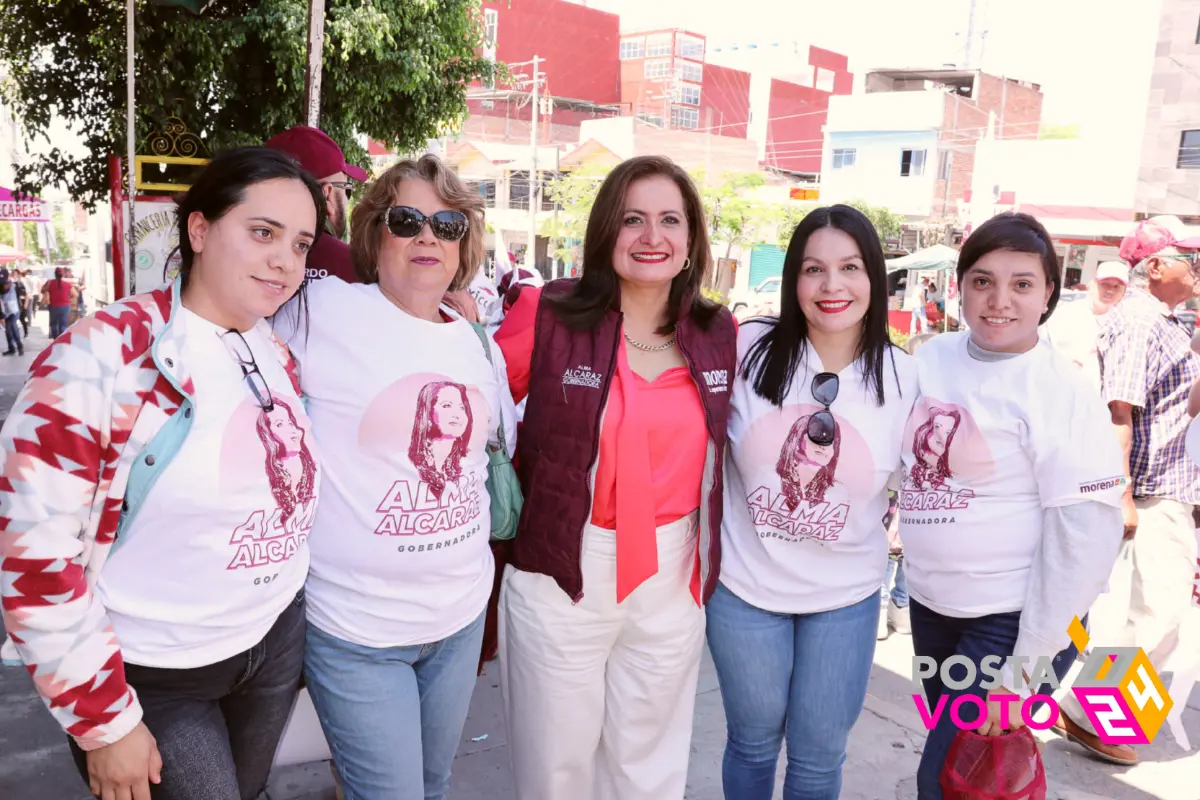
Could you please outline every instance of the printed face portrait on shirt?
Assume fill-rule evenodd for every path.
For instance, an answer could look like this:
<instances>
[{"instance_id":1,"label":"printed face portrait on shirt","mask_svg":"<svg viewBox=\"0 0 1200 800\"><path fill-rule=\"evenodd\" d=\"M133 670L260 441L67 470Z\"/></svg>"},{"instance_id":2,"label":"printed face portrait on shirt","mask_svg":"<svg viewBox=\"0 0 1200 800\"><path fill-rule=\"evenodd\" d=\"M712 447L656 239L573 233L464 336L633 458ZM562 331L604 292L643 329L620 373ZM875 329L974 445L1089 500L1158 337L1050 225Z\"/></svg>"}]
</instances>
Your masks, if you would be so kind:
<instances>
[{"instance_id":1,"label":"printed face portrait on shirt","mask_svg":"<svg viewBox=\"0 0 1200 800\"><path fill-rule=\"evenodd\" d=\"M817 444L808 437L808 427L812 414L806 414L798 419L791 427L776 464L776 472L780 477L787 508L792 511L803 501L818 503L824 502L826 491L835 483L841 442L841 430L835 419L833 443L826 445Z\"/></svg>"},{"instance_id":2,"label":"printed face portrait on shirt","mask_svg":"<svg viewBox=\"0 0 1200 800\"><path fill-rule=\"evenodd\" d=\"M291 407L284 401L274 398L273 409L260 411L256 428L256 432L266 454L266 469L272 492L282 512L281 520L285 523L290 519L298 506L313 499L316 464L305 444L305 431L301 428Z\"/></svg>"},{"instance_id":3,"label":"printed face portrait on shirt","mask_svg":"<svg viewBox=\"0 0 1200 800\"><path fill-rule=\"evenodd\" d=\"M912 456L912 464L906 477L905 488L915 491L941 491L950 488L951 484L961 485L991 474L992 460L986 442L968 413L960 407L931 398L923 398L915 406L906 428L905 441Z\"/></svg>"}]
</instances>

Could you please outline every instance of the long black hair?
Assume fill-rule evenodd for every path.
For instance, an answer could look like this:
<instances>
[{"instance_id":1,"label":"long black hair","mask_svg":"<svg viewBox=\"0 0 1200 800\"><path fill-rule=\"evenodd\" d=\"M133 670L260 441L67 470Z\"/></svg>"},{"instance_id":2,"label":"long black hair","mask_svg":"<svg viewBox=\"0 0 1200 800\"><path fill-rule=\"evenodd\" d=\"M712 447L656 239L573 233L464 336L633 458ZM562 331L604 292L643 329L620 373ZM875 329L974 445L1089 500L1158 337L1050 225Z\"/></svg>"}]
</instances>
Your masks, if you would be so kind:
<instances>
[{"instance_id":1,"label":"long black hair","mask_svg":"<svg viewBox=\"0 0 1200 800\"><path fill-rule=\"evenodd\" d=\"M179 271L182 291L187 289L195 259L188 231L188 220L193 212L199 212L211 223L219 220L233 208L244 201L247 188L266 181L281 179L297 180L303 184L312 197L317 215L313 246L323 234L326 221L326 204L320 184L313 176L303 169L295 158L281 151L259 146L232 148L220 153L199 171L187 192L177 197L177 222L179 241L177 248L181 259ZM297 329L303 323L307 330L306 275L293 299L286 302L279 308L295 305Z\"/></svg>"},{"instance_id":2,"label":"long black hair","mask_svg":"<svg viewBox=\"0 0 1200 800\"><path fill-rule=\"evenodd\" d=\"M870 283L870 296L856 357L861 360L866 386L875 396L877 404L882 406L885 401L883 370L885 355L894 358L887 320L887 275L881 242L871 222L861 211L845 205L834 205L815 209L806 215L795 230L786 252L781 282L780 313L778 319L760 320L770 327L750 348L743 362L742 377L751 383L757 395L778 407L782 405L803 357L808 336L808 324L800 306L797 289L808 239L818 230L830 227L843 231L854 239L860 251Z\"/></svg>"},{"instance_id":3,"label":"long black hair","mask_svg":"<svg viewBox=\"0 0 1200 800\"><path fill-rule=\"evenodd\" d=\"M702 289L712 269L712 261L707 230L707 223L700 195L688 173L668 158L661 156L641 156L626 160L612 170L601 185L590 213L583 243L583 273L569 293L546 298L561 322L573 329L587 329L597 324L610 309L618 306L620 290L619 278L613 265L613 251L623 224L626 194L631 184L641 179L662 176L672 180L678 187L682 196L688 229L688 266L672 280L668 302L668 319L658 332L668 334L682 314L688 313L701 328L707 329L721 307L703 297Z\"/></svg>"}]
</instances>

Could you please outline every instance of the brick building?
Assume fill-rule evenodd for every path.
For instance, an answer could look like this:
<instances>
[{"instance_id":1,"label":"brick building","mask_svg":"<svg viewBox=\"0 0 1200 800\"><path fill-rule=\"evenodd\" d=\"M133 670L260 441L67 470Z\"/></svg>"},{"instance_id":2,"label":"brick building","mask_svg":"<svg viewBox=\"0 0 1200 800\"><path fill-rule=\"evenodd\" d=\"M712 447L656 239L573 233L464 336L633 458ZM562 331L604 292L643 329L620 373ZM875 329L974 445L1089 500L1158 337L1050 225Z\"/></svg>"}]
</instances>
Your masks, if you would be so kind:
<instances>
[{"instance_id":1,"label":"brick building","mask_svg":"<svg viewBox=\"0 0 1200 800\"><path fill-rule=\"evenodd\" d=\"M1041 118L1042 94L1038 85L976 71L946 70L877 70L866 74L864 94L831 98L823 148L822 199L835 202L868 198L875 204L884 205L916 222L930 219L955 220L959 215L959 204L971 195L976 145L985 135L992 120L996 139L1037 139Z\"/></svg>"}]
</instances>

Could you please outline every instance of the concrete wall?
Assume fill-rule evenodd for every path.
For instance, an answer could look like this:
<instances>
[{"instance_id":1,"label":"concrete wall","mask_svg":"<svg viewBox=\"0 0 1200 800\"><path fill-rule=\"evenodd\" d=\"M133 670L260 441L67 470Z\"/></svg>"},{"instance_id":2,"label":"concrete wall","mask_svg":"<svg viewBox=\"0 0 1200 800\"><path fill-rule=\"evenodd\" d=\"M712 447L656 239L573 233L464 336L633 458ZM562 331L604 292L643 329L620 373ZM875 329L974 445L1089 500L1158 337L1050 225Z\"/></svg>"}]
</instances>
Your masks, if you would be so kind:
<instances>
[{"instance_id":1,"label":"concrete wall","mask_svg":"<svg viewBox=\"0 0 1200 800\"><path fill-rule=\"evenodd\" d=\"M826 135L821 188L821 201L830 203L866 200L875 205L885 205L893 212L923 219L930 215L936 167L938 136L935 130L918 130L908 131L891 130L864 132L831 132ZM925 149L927 161L922 176L901 176L901 157L904 149ZM832 165L832 150L852 147L856 152L856 163L850 168L834 169Z\"/></svg>"},{"instance_id":2,"label":"concrete wall","mask_svg":"<svg viewBox=\"0 0 1200 800\"><path fill-rule=\"evenodd\" d=\"M1163 0L1157 45L1153 67L1135 203L1135 211L1149 215L1170 214L1181 216L1200 216L1200 169L1178 169L1177 162L1183 131L1200 129L1200 54L1200 45L1195 43L1200 22L1200 0Z\"/></svg>"}]
</instances>

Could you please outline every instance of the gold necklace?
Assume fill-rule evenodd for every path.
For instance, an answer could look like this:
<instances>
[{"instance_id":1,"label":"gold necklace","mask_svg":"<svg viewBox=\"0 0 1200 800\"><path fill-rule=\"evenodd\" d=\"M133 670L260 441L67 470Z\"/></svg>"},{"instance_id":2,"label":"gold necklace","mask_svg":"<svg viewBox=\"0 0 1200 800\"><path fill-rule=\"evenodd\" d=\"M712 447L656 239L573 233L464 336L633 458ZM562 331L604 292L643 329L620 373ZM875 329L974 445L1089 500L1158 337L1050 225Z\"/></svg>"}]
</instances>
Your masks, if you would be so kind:
<instances>
[{"instance_id":1,"label":"gold necklace","mask_svg":"<svg viewBox=\"0 0 1200 800\"><path fill-rule=\"evenodd\" d=\"M625 333L624 337L628 343L640 350L647 352L659 352L667 350L674 346L676 338L673 334L664 344L652 346L637 341Z\"/></svg>"}]
</instances>

